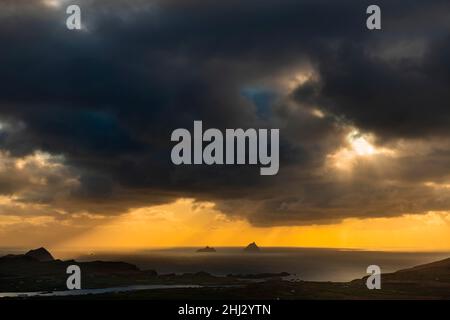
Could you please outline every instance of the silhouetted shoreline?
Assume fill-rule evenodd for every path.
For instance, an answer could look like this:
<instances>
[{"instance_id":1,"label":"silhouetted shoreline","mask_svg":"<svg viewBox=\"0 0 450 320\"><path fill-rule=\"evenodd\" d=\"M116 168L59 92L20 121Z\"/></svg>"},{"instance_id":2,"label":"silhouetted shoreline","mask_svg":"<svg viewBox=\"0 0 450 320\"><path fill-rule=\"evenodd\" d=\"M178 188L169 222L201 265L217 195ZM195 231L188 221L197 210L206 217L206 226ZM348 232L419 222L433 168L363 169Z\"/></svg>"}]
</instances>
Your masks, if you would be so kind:
<instances>
[{"instance_id":1,"label":"silhouetted shoreline","mask_svg":"<svg viewBox=\"0 0 450 320\"><path fill-rule=\"evenodd\" d=\"M383 290L368 290L365 284L366 277L347 282L320 282L306 281L296 278L290 278L290 273L230 274L223 276L216 276L206 272L178 274L159 274L153 270L142 270L133 264L117 261L97 261L81 262L73 260L64 261L53 258L47 250L41 248L31 254L9 255L0 258L0 292L23 292L12 298L54 299L69 298L72 294L68 293L65 284L66 277L65 268L71 264L78 264L83 271L83 287L86 291L80 296L81 292L77 292L77 297L90 298L125 298L148 299L153 298L170 299L174 298L193 299L351 299L450 299L450 258L382 275ZM36 292L47 292L40 297ZM55 290L60 293L52 294Z\"/></svg>"}]
</instances>

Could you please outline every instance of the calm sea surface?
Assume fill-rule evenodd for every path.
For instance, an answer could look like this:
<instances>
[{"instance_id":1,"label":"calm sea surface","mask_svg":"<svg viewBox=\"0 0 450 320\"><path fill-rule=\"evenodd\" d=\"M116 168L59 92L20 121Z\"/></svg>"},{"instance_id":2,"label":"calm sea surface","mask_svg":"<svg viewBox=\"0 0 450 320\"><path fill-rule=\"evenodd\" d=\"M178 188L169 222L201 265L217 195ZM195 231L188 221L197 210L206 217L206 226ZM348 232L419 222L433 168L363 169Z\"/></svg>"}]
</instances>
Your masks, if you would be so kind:
<instances>
[{"instance_id":1,"label":"calm sea surface","mask_svg":"<svg viewBox=\"0 0 450 320\"><path fill-rule=\"evenodd\" d=\"M55 256L65 259L74 258L79 261L102 260L123 261L135 264L142 269L152 269L161 274L174 273L183 273L205 271L216 275L265 273L286 272L297 275L300 279L318 281L347 281L364 276L368 265L374 264L379 265L383 272L389 272L439 260L450 257L450 253L439 253L383 252L328 249L286 248L261 248L261 253L244 253L241 248L227 248L219 247L215 253L198 253L194 251L198 248L180 248L160 250L146 250L129 253L110 253L94 252L87 255L62 253L55 252Z\"/></svg>"}]
</instances>

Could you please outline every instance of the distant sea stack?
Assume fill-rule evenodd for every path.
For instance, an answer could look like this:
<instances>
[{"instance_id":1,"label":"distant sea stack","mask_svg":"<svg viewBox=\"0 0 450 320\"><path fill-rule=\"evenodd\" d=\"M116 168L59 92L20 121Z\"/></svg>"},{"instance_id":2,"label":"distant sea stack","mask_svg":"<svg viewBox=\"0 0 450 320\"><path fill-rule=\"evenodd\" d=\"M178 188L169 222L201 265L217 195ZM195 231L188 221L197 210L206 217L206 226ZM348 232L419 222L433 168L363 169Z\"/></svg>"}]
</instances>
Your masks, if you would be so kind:
<instances>
[{"instance_id":1,"label":"distant sea stack","mask_svg":"<svg viewBox=\"0 0 450 320\"><path fill-rule=\"evenodd\" d=\"M216 249L212 247L207 246L204 248L199 249L195 252L203 253L214 252L216 252Z\"/></svg>"},{"instance_id":2,"label":"distant sea stack","mask_svg":"<svg viewBox=\"0 0 450 320\"><path fill-rule=\"evenodd\" d=\"M245 249L244 247L244 252L248 252L255 253L260 252L260 249L255 242L250 243Z\"/></svg>"},{"instance_id":3,"label":"distant sea stack","mask_svg":"<svg viewBox=\"0 0 450 320\"><path fill-rule=\"evenodd\" d=\"M28 251L25 255L26 256L33 258L36 260L41 261L39 262L53 261L55 260L48 250L46 250L46 249L42 247L40 248Z\"/></svg>"}]
</instances>

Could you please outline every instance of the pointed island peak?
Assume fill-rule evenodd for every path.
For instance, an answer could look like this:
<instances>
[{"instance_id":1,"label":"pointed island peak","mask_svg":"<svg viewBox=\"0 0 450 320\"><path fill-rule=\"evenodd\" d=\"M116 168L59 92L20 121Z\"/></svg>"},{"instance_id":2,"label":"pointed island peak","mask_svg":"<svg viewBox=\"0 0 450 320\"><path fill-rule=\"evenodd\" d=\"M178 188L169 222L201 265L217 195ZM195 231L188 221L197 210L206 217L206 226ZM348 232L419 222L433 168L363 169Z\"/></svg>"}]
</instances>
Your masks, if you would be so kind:
<instances>
[{"instance_id":1,"label":"pointed island peak","mask_svg":"<svg viewBox=\"0 0 450 320\"><path fill-rule=\"evenodd\" d=\"M216 252L216 249L212 247L207 246L204 248L198 249L197 252Z\"/></svg>"},{"instance_id":2,"label":"pointed island peak","mask_svg":"<svg viewBox=\"0 0 450 320\"><path fill-rule=\"evenodd\" d=\"M260 249L255 242L250 243L246 248L244 248L245 253L246 252L260 252Z\"/></svg>"},{"instance_id":3,"label":"pointed island peak","mask_svg":"<svg viewBox=\"0 0 450 320\"><path fill-rule=\"evenodd\" d=\"M28 251L25 255L26 256L33 258L41 262L49 261L53 261L55 260L48 250L42 247L40 247L40 248Z\"/></svg>"}]
</instances>

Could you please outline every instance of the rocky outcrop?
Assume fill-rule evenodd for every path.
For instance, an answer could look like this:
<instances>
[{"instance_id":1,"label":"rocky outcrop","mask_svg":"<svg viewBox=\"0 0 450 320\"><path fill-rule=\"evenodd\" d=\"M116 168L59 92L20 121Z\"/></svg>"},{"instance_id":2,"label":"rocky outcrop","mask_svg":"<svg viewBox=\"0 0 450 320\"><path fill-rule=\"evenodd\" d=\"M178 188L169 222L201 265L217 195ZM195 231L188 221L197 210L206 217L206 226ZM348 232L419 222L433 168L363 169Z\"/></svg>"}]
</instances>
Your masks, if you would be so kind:
<instances>
[{"instance_id":1,"label":"rocky outcrop","mask_svg":"<svg viewBox=\"0 0 450 320\"><path fill-rule=\"evenodd\" d=\"M25 256L33 258L38 261L42 262L53 261L55 260L48 250L46 250L46 249L42 247L40 248L28 251L25 255Z\"/></svg>"},{"instance_id":2,"label":"rocky outcrop","mask_svg":"<svg viewBox=\"0 0 450 320\"><path fill-rule=\"evenodd\" d=\"M245 249L244 247L244 250L245 252L249 252L254 253L260 252L260 249L255 242L250 243Z\"/></svg>"}]
</instances>

